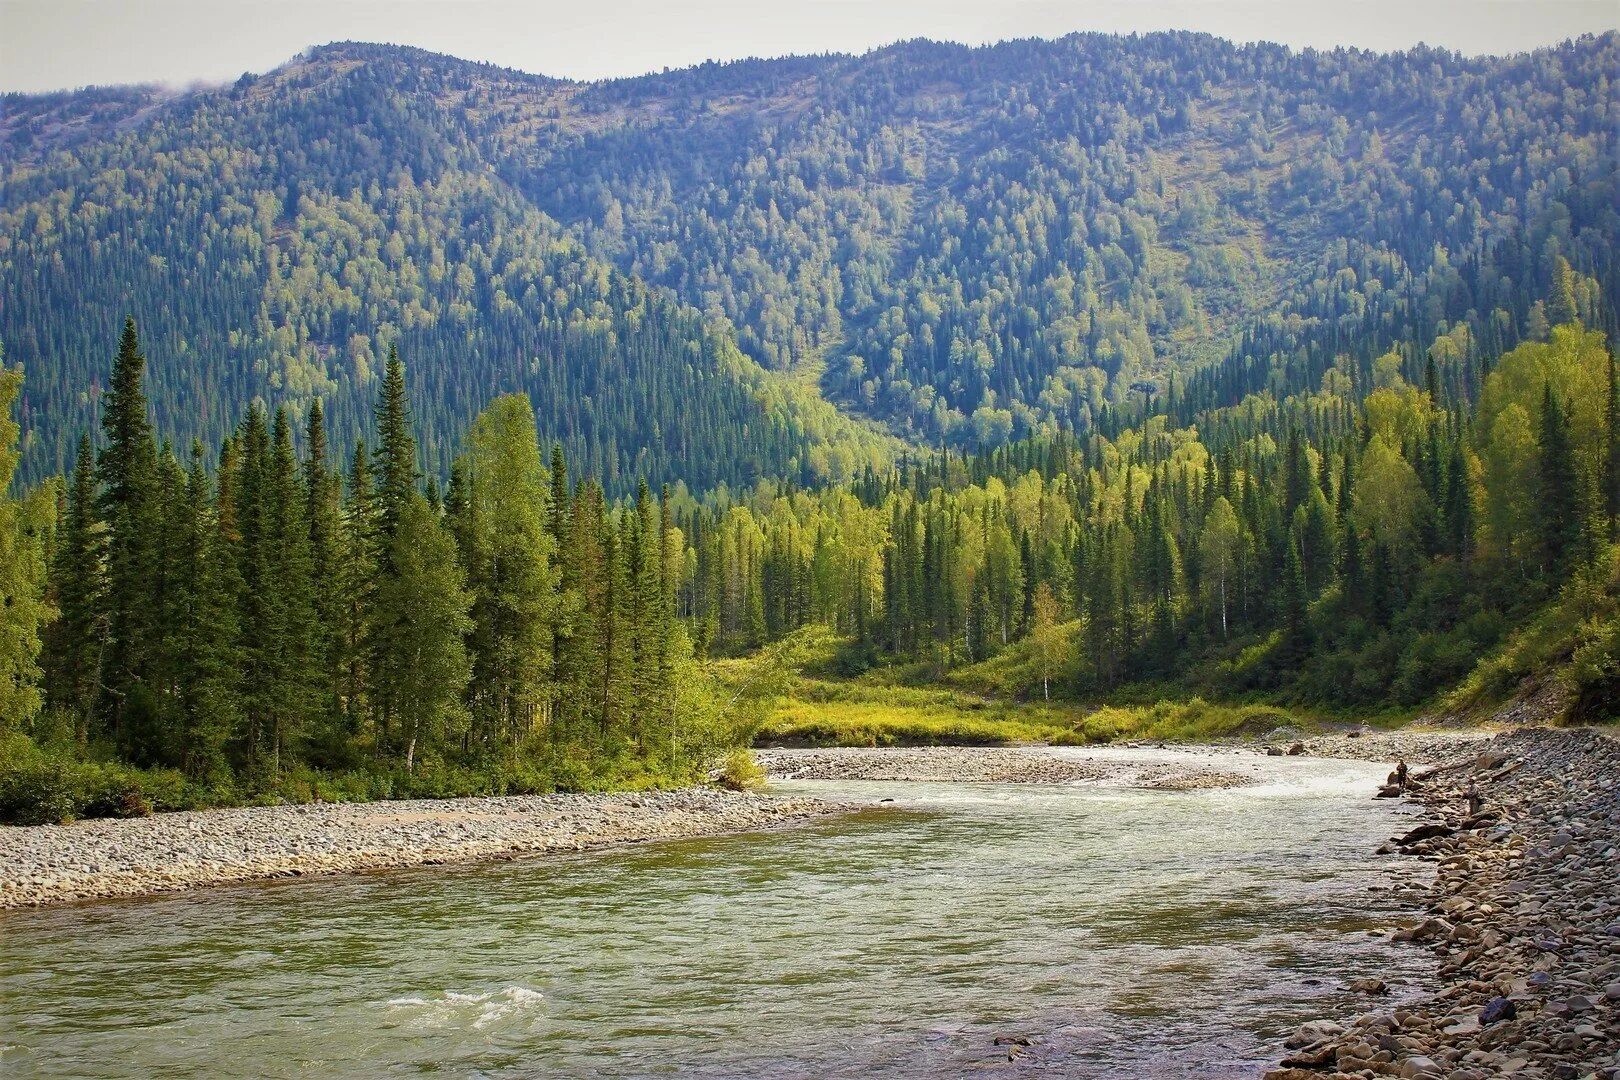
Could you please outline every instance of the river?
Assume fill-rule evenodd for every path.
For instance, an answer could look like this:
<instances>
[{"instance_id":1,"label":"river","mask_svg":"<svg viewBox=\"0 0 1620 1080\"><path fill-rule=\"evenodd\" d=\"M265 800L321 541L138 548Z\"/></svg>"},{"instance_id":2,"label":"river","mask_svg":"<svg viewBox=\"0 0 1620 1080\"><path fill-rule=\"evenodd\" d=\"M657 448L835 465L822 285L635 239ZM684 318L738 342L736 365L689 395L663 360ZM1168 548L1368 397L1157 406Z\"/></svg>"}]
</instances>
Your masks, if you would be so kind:
<instances>
[{"instance_id":1,"label":"river","mask_svg":"<svg viewBox=\"0 0 1620 1080\"><path fill-rule=\"evenodd\" d=\"M1341 984L1358 975L1421 977L1415 954L1368 932L1396 917L1386 886L1402 871L1371 851L1405 824L1398 808L1366 797L1384 769L1361 762L1267 758L1257 787L1176 793L1113 787L802 781L779 789L872 801L875 808L780 832L667 843L573 856L239 886L136 900L0 912L0 1072L15 1077L262 1077L424 1075L463 1077L689 1076L740 1078L993 1075L1223 1077L1259 1072L1299 1021L1365 1009Z\"/></svg>"}]
</instances>

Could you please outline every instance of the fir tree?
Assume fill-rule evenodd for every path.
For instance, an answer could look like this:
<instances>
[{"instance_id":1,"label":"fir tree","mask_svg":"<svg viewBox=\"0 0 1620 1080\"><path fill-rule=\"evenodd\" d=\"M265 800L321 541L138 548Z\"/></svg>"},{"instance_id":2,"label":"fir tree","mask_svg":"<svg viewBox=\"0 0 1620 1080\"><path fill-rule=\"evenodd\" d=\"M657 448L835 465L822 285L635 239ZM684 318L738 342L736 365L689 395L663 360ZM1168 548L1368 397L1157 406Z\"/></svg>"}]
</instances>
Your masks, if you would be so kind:
<instances>
[{"instance_id":1,"label":"fir tree","mask_svg":"<svg viewBox=\"0 0 1620 1080\"><path fill-rule=\"evenodd\" d=\"M160 556L160 501L157 486L157 455L142 384L145 364L133 319L127 318L103 406L104 445L97 461L101 491L99 515L106 528L105 584L106 646L102 666L102 685L108 726L116 742L126 727L150 730L158 705L146 681L155 640L152 600L157 591Z\"/></svg>"},{"instance_id":2,"label":"fir tree","mask_svg":"<svg viewBox=\"0 0 1620 1080\"><path fill-rule=\"evenodd\" d=\"M473 605L473 632L469 641L472 665L469 699L485 737L513 740L535 729L550 713L554 701L550 679L553 658L551 633L556 584L553 537L548 524L547 476L539 451L532 408L526 395L506 395L496 400L473 424L464 461L466 538L461 543Z\"/></svg>"},{"instance_id":3,"label":"fir tree","mask_svg":"<svg viewBox=\"0 0 1620 1080\"><path fill-rule=\"evenodd\" d=\"M1565 408L1549 382L1544 388L1539 427L1538 493L1540 541L1542 568L1556 579L1561 578L1576 550L1580 538L1581 520L1573 447Z\"/></svg>"},{"instance_id":4,"label":"fir tree","mask_svg":"<svg viewBox=\"0 0 1620 1080\"><path fill-rule=\"evenodd\" d=\"M348 476L342 513L342 541L338 552L340 564L334 586L341 602L336 642L340 705L346 732L351 740L358 734L362 722L371 716L371 657L373 609L379 574L376 535L376 510L364 441L357 442Z\"/></svg>"},{"instance_id":5,"label":"fir tree","mask_svg":"<svg viewBox=\"0 0 1620 1080\"><path fill-rule=\"evenodd\" d=\"M377 537L381 562L386 569L393 548L392 540L405 505L416 492L418 483L417 452L403 367L395 348L391 346L376 410L376 424L378 444L374 466L377 513Z\"/></svg>"},{"instance_id":6,"label":"fir tree","mask_svg":"<svg viewBox=\"0 0 1620 1080\"><path fill-rule=\"evenodd\" d=\"M303 468L304 518L307 525L307 550L312 603L311 652L321 670L315 682L315 713L323 727L318 736L330 755L333 743L342 739L342 732L331 727L341 712L343 593L340 586L341 552L341 503L338 479L328 460L326 426L322 401L318 397L312 402L307 422Z\"/></svg>"},{"instance_id":7,"label":"fir tree","mask_svg":"<svg viewBox=\"0 0 1620 1080\"><path fill-rule=\"evenodd\" d=\"M236 601L230 590L229 558L217 525L200 441L194 442L182 496L167 539L177 557L171 604L171 618L166 622L164 646L168 664L174 674L172 741L167 757L190 774L208 780L219 779L226 768L225 747L240 718L235 659L237 646Z\"/></svg>"},{"instance_id":8,"label":"fir tree","mask_svg":"<svg viewBox=\"0 0 1620 1080\"><path fill-rule=\"evenodd\" d=\"M1608 396L1605 415L1606 452L1604 456L1606 470L1605 499L1611 534L1615 539L1620 539L1620 373L1617 368L1613 347L1608 350Z\"/></svg>"},{"instance_id":9,"label":"fir tree","mask_svg":"<svg viewBox=\"0 0 1620 1080\"><path fill-rule=\"evenodd\" d=\"M102 541L96 516L96 489L94 456L88 435L81 436L78 453L67 492L65 509L58 527L48 590L58 616L48 627L44 654L46 699L71 717L76 742L82 749L88 741L100 691L105 632L103 600Z\"/></svg>"}]
</instances>

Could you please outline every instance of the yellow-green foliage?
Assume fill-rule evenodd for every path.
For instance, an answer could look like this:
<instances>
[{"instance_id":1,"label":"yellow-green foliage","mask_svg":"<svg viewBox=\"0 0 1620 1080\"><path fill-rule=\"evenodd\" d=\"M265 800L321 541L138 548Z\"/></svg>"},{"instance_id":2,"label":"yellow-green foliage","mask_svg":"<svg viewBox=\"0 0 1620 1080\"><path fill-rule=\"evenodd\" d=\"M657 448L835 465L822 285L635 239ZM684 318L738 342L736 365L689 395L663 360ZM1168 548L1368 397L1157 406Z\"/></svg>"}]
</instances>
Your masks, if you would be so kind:
<instances>
[{"instance_id":1,"label":"yellow-green foliage","mask_svg":"<svg viewBox=\"0 0 1620 1080\"><path fill-rule=\"evenodd\" d=\"M1035 743L1079 745L1127 739L1198 740L1263 735L1277 728L1314 729L1314 721L1270 705L1214 705L1197 698L1184 702L1163 701L1150 706L1089 706L1074 704L1021 704L992 700L946 689L878 686L865 682L805 680L793 696L781 702L756 737L756 742L859 746L955 744L988 745Z\"/></svg>"},{"instance_id":2,"label":"yellow-green foliage","mask_svg":"<svg viewBox=\"0 0 1620 1080\"><path fill-rule=\"evenodd\" d=\"M1555 679L1568 694L1567 719L1612 722L1620 718L1620 545L1611 545L1602 557L1578 571L1557 597L1539 616L1515 632L1497 652L1481 661L1463 683L1445 699L1444 705L1451 711L1467 711L1502 701L1528 680L1535 684Z\"/></svg>"},{"instance_id":3,"label":"yellow-green foliage","mask_svg":"<svg viewBox=\"0 0 1620 1080\"><path fill-rule=\"evenodd\" d=\"M758 765L750 751L744 748L739 748L732 751L723 761L716 776L716 782L722 787L736 791L750 791L763 787L766 779L765 771Z\"/></svg>"}]
</instances>

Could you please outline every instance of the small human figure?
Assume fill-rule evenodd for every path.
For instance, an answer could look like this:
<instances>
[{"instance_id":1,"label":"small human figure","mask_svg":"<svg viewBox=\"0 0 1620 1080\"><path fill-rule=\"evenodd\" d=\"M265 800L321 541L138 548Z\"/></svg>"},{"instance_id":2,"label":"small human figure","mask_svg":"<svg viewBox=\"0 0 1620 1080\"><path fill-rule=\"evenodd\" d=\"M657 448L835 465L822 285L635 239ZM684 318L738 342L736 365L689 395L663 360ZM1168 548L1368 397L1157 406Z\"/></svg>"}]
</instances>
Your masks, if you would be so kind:
<instances>
[{"instance_id":1,"label":"small human figure","mask_svg":"<svg viewBox=\"0 0 1620 1080\"><path fill-rule=\"evenodd\" d=\"M1396 773L1396 780L1399 787L1402 791L1406 790L1408 784L1409 770L1407 764L1402 760L1397 762Z\"/></svg>"}]
</instances>

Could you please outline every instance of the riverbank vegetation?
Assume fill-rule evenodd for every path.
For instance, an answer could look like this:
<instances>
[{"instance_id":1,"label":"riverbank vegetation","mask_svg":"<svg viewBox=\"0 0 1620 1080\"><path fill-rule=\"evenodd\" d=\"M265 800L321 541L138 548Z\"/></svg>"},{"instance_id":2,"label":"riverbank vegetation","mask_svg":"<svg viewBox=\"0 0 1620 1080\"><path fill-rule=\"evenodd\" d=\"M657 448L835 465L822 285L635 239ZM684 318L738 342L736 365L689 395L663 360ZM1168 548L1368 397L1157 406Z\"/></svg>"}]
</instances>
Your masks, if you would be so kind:
<instances>
[{"instance_id":1,"label":"riverbank vegetation","mask_svg":"<svg viewBox=\"0 0 1620 1080\"><path fill-rule=\"evenodd\" d=\"M27 557L6 563L22 603L7 605L7 743L0 755L0 814L11 817L117 813L245 801L523 793L688 782L738 737L727 730L674 603L687 549L664 500L643 488L634 500L611 504L593 480L573 483L560 452L543 460L527 398L501 397L474 424L444 492L421 476L401 362L391 356L378 392L375 450L357 444L344 479L330 460L320 408L312 411L299 455L286 413L250 406L236 431L214 452L194 443L183 459L154 438L141 385L145 359L132 321L125 326L103 404L101 447L84 439L72 477L6 504L8 540Z\"/></svg>"},{"instance_id":2,"label":"riverbank vegetation","mask_svg":"<svg viewBox=\"0 0 1620 1080\"><path fill-rule=\"evenodd\" d=\"M5 720L11 734L0 812L19 817L36 805L87 813L249 800L504 793L682 782L748 739L813 742L1064 742L1257 734L1325 712L1475 708L1537 681L1557 683L1552 715L1600 721L1620 713L1615 530L1620 519L1620 386L1606 337L1586 326L1598 289L1560 261L1556 289L1511 349L1492 357L1461 323L1426 346L1306 358L1289 381L1227 401L1223 370L1203 373L1156 408L1074 438L1060 433L963 456L940 452L816 490L763 480L750 490L608 497L596 479L571 476L560 448L546 461L526 397L500 397L475 420L443 486L421 470L401 362L391 355L380 384L371 445L355 443L340 477L317 404L298 433L284 410L253 404L221 447L179 455L155 438L141 386L145 360L132 322L125 328L102 405L100 446L84 438L73 474L6 500Z\"/></svg>"}]
</instances>

